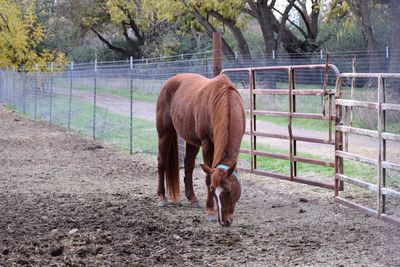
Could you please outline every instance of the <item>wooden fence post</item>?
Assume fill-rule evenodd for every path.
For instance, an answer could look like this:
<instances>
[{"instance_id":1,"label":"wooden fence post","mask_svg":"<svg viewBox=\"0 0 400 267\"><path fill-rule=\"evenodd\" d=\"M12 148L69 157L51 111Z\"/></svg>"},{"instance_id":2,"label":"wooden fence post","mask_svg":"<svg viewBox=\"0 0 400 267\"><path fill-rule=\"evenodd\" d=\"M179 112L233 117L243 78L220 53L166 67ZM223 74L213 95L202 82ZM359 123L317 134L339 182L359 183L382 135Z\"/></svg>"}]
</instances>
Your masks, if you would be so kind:
<instances>
[{"instance_id":1,"label":"wooden fence post","mask_svg":"<svg viewBox=\"0 0 400 267\"><path fill-rule=\"evenodd\" d=\"M217 76L221 73L222 67L221 61L222 45L222 37L220 32L213 32L213 77Z\"/></svg>"}]
</instances>

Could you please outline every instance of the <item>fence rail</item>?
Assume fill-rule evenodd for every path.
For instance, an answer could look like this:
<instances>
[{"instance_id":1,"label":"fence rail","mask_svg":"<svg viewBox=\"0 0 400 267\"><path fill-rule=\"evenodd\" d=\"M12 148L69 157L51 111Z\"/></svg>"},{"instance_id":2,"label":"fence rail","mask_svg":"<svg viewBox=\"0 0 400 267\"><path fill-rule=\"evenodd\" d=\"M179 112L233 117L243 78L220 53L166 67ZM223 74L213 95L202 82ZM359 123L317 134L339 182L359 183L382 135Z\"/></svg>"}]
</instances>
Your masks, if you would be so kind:
<instances>
[{"instance_id":1,"label":"fence rail","mask_svg":"<svg viewBox=\"0 0 400 267\"><path fill-rule=\"evenodd\" d=\"M389 188L387 184L387 170L392 170L400 172L400 164L387 161L387 141L400 142L400 135L387 132L387 110L400 111L400 104L387 104L385 83L387 79L400 79L400 74L378 73L343 73L338 77L336 91L336 148L335 154L336 160L336 172L335 201L350 207L375 216L379 219L395 224L400 225L400 217L396 217L388 214L387 197L400 200L400 191L395 188ZM341 99L342 95L342 83L345 78L372 78L378 80L377 85L378 92L376 101L363 101L350 99L346 100ZM377 158L375 159L358 155L344 151L342 151L347 145L348 140L343 138L343 133L351 133L373 137L378 140ZM357 203L349 199L343 198L339 193L339 182L344 182L375 192L376 196L376 209ZM347 113L352 113L354 107L376 110L377 122L377 130L364 129L352 127L350 121L348 125L344 125ZM345 175L345 169L343 166L343 159L355 161L375 166L377 169L377 178L375 183L362 180Z\"/></svg>"},{"instance_id":2,"label":"fence rail","mask_svg":"<svg viewBox=\"0 0 400 267\"><path fill-rule=\"evenodd\" d=\"M224 69L222 73L232 76L232 80L236 80L234 74L241 73L248 73L248 90L239 90L243 94L247 94L248 104L249 108L245 113L249 115L250 127L245 133L249 137L250 149L241 149L240 152L250 155L250 168L241 168L242 171L307 184L330 189L334 189L334 184L322 181L311 180L298 175L297 163L299 162L318 165L328 167L334 167L335 163L331 161L312 158L297 155L297 141L334 145L332 131L332 120L335 118L331 104L335 91L327 88L329 70L332 71L335 77L339 76L339 71L335 65L327 64L311 65L305 65L247 68ZM292 119L297 118L316 120L326 120L329 126L327 135L327 139L302 137L293 134ZM295 80L295 73L303 70L324 71L324 89L319 90L307 89L298 89ZM275 74L281 71L287 74L288 89L259 89L257 86L257 81L256 77L258 73L271 73ZM287 133L281 134L276 134L261 130L257 130L257 120L258 116L276 116L288 118ZM296 107L296 96L302 96L302 95L327 97L328 108L325 107L325 102L322 103L321 114L297 112ZM289 141L289 150L287 154L266 152L257 149L257 137L267 137L271 138L284 139ZM257 106L257 95L267 95L269 96L278 95L287 97L287 111L282 111L260 110ZM262 170L257 169L257 157L265 157L289 161L289 175ZM328 109L327 116L325 110Z\"/></svg>"}]
</instances>

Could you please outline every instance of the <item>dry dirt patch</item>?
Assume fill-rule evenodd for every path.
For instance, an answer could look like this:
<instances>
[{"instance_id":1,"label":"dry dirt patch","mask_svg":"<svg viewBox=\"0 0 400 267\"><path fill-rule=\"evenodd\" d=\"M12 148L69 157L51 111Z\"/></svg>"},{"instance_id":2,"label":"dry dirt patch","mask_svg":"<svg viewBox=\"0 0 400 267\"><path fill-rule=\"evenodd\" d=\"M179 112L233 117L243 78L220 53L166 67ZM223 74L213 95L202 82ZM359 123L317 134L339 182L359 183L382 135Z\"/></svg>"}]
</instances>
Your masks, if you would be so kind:
<instances>
[{"instance_id":1,"label":"dry dirt patch","mask_svg":"<svg viewBox=\"0 0 400 267\"><path fill-rule=\"evenodd\" d=\"M55 265L77 266L88 265L125 266L287 266L291 265L340 266L363 265L367 266L398 265L400 261L400 229L338 205L332 202L332 192L270 179L243 175L243 190L233 226L227 229L206 221L203 209L191 209L183 198L180 204L161 209L157 207L155 192L156 171L154 158L146 155L131 156L118 152L104 144L76 133L69 132L62 128L18 117L0 106L0 266L26 265L43 266ZM196 169L195 190L204 204L205 189L202 172Z\"/></svg>"}]
</instances>

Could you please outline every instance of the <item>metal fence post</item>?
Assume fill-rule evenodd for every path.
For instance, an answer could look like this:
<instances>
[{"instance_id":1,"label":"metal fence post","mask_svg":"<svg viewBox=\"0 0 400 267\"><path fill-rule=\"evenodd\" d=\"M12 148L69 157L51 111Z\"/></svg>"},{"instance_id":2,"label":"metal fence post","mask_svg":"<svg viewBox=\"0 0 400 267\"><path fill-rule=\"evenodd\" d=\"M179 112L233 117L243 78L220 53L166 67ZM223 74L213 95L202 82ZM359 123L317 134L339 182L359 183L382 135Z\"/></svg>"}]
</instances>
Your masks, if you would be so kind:
<instances>
[{"instance_id":1,"label":"metal fence post","mask_svg":"<svg viewBox=\"0 0 400 267\"><path fill-rule=\"evenodd\" d=\"M73 68L74 64L72 61L70 64L70 84L69 101L68 118L68 129L70 129L71 123L71 115L72 109L71 111L72 105L72 86L73 72Z\"/></svg>"},{"instance_id":2,"label":"metal fence post","mask_svg":"<svg viewBox=\"0 0 400 267\"><path fill-rule=\"evenodd\" d=\"M255 89L254 78L254 72L251 68L248 71L249 92L250 108L250 141L251 157L250 161L251 167L251 173L253 173L256 168L256 162L255 164L256 157L254 154L255 147L254 146L254 118L253 111L254 113L254 103L253 90Z\"/></svg>"},{"instance_id":3,"label":"metal fence post","mask_svg":"<svg viewBox=\"0 0 400 267\"><path fill-rule=\"evenodd\" d=\"M293 130L292 126L293 118L293 111L294 113L293 107L294 107L293 103L294 75L294 71L292 67L289 67L288 72L288 79L289 83L288 88L288 113L289 111L288 118L288 125L289 145L289 149L290 155L289 159L290 171L290 180L293 181L295 175L294 156L294 145Z\"/></svg>"},{"instance_id":4,"label":"metal fence post","mask_svg":"<svg viewBox=\"0 0 400 267\"><path fill-rule=\"evenodd\" d=\"M16 78L15 80L16 74L16 68L14 65L13 70L13 81L12 79L13 85L13 108L16 109L16 91L15 93L16 88L15 84L16 82Z\"/></svg>"},{"instance_id":5,"label":"metal fence post","mask_svg":"<svg viewBox=\"0 0 400 267\"><path fill-rule=\"evenodd\" d=\"M4 72L2 71L0 75L0 83L1 81L0 88L0 103L5 103L7 102L3 99L2 95L5 94L6 89L8 86L7 87L8 79L8 69L6 66L6 70Z\"/></svg>"},{"instance_id":6,"label":"metal fence post","mask_svg":"<svg viewBox=\"0 0 400 267\"><path fill-rule=\"evenodd\" d=\"M320 84L323 85L323 78L324 74L323 76L324 71L322 68L320 71ZM323 53L323 49L321 49L320 52L320 63L322 64L324 60Z\"/></svg>"},{"instance_id":7,"label":"metal fence post","mask_svg":"<svg viewBox=\"0 0 400 267\"><path fill-rule=\"evenodd\" d=\"M52 113L53 97L53 74L54 64L55 63L51 62L50 69L50 86L49 107L49 119L50 125L52 122Z\"/></svg>"},{"instance_id":8,"label":"metal fence post","mask_svg":"<svg viewBox=\"0 0 400 267\"><path fill-rule=\"evenodd\" d=\"M26 80L27 74L25 68L26 67L23 67L22 74L23 83L22 88L22 110L23 114L26 114Z\"/></svg>"},{"instance_id":9,"label":"metal fence post","mask_svg":"<svg viewBox=\"0 0 400 267\"><path fill-rule=\"evenodd\" d=\"M129 74L130 80L130 138L129 136L130 144L130 149L129 147L130 155L134 154L133 153L133 58L131 55L130 60L130 76Z\"/></svg>"},{"instance_id":10,"label":"metal fence post","mask_svg":"<svg viewBox=\"0 0 400 267\"><path fill-rule=\"evenodd\" d=\"M96 100L97 94L97 59L95 59L94 66L94 80L93 97L93 139L97 138L96 137L96 104L97 98Z\"/></svg>"},{"instance_id":11,"label":"metal fence post","mask_svg":"<svg viewBox=\"0 0 400 267\"><path fill-rule=\"evenodd\" d=\"M389 52L389 48L390 47L386 46L385 53L385 60L386 58L385 63L385 71L389 71L390 67L390 61Z\"/></svg>"},{"instance_id":12,"label":"metal fence post","mask_svg":"<svg viewBox=\"0 0 400 267\"><path fill-rule=\"evenodd\" d=\"M0 88L0 103L2 102L3 104L6 103L5 99L4 101L2 95L5 94L5 91L8 86L7 87L8 79L8 71L7 66L4 72L3 71L1 72L0 81L1 81Z\"/></svg>"},{"instance_id":13,"label":"metal fence post","mask_svg":"<svg viewBox=\"0 0 400 267\"><path fill-rule=\"evenodd\" d=\"M36 120L37 116L37 102L38 80L38 64L35 64L35 79L34 79L35 81L33 89L34 89L34 117Z\"/></svg>"}]
</instances>

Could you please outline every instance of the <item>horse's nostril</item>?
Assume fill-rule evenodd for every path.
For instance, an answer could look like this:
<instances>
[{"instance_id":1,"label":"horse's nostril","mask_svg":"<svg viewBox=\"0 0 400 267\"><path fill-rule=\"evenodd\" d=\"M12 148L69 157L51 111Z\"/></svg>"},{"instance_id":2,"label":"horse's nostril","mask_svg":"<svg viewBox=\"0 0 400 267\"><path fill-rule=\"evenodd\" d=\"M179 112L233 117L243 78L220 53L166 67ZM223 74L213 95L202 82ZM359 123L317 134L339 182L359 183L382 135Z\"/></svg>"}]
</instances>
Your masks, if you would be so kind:
<instances>
[{"instance_id":1,"label":"horse's nostril","mask_svg":"<svg viewBox=\"0 0 400 267\"><path fill-rule=\"evenodd\" d=\"M229 227L231 225L231 221L229 220L225 222L224 225L224 226Z\"/></svg>"}]
</instances>

